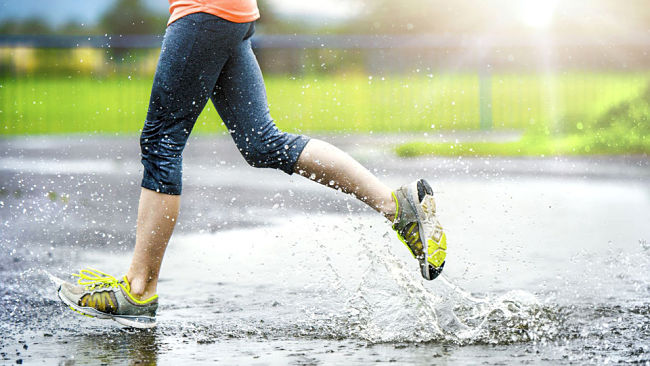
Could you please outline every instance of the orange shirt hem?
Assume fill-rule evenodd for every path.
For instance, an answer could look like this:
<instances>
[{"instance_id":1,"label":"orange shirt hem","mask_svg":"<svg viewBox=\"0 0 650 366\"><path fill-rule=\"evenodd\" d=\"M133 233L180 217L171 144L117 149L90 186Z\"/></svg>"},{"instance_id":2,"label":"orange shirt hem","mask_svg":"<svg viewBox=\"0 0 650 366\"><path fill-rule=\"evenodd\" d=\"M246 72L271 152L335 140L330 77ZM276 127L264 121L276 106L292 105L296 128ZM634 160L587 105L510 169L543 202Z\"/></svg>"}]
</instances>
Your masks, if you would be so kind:
<instances>
[{"instance_id":1,"label":"orange shirt hem","mask_svg":"<svg viewBox=\"0 0 650 366\"><path fill-rule=\"evenodd\" d=\"M174 3L170 8L171 15L167 24L168 25L185 16L190 14L202 12L214 15L232 22L239 23L244 23L251 22L260 18L259 10L255 7L252 9L245 9L248 11L238 11L235 9L227 9L214 4L205 3L201 4L194 1L174 1Z\"/></svg>"}]
</instances>

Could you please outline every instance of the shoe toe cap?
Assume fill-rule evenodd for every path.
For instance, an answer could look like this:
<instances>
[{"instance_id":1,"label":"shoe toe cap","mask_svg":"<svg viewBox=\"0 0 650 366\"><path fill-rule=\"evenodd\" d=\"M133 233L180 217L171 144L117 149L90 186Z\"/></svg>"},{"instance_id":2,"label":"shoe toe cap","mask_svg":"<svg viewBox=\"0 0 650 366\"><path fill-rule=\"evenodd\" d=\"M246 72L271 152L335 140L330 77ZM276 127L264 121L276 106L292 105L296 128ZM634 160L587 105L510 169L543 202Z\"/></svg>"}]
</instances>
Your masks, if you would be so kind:
<instances>
[{"instance_id":1,"label":"shoe toe cap","mask_svg":"<svg viewBox=\"0 0 650 366\"><path fill-rule=\"evenodd\" d=\"M60 286L60 290L59 290L62 294L71 299L78 298L84 291L84 290L83 286L75 285L67 282L63 282Z\"/></svg>"}]
</instances>

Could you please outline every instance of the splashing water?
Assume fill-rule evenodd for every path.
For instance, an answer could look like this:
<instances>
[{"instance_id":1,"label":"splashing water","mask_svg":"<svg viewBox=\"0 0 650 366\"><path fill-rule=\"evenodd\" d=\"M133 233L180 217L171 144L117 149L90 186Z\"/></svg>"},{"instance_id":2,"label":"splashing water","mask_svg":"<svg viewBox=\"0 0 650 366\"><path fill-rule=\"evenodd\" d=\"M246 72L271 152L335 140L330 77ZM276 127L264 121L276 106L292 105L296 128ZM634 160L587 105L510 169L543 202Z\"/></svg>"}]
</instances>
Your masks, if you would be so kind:
<instances>
[{"instance_id":1,"label":"splashing water","mask_svg":"<svg viewBox=\"0 0 650 366\"><path fill-rule=\"evenodd\" d=\"M616 331L634 338L649 330L647 305L642 304L625 307L587 303L583 306L574 302L563 305L549 299L541 301L530 292L519 290L477 294L465 290L449 279L454 272L446 273L432 282L421 279L416 263L390 232L374 230L377 221L335 217L312 218L294 218L280 226L248 229L247 249L219 244L232 242L241 236L240 230L198 235L180 235L170 248L167 276L162 278L161 307L156 338L171 342L176 339L188 340L197 345L218 344L238 339L258 342L288 342L299 339L301 345L311 341L362 342L367 345L395 344L476 345L524 345L565 344L580 339L580 344L599 344L592 355L583 353L572 360L592 360L606 350L616 350L617 344L599 341L600 334L618 323ZM5 279L5 299L24 299L19 303L6 303L2 318L16 320L3 323L3 334L16 334L2 341L7 343L30 334L52 333L60 340L81 334L94 334L114 338L112 323L99 323L77 316L59 305L54 287L44 287L43 282L59 283L67 270L51 273L32 268L19 272L15 280ZM634 270L650 264L649 252L641 246L642 252L633 256L621 254L608 259L609 267L622 270L618 275L619 283L643 292L649 288L647 279L634 275ZM128 253L98 255L94 252L75 261L113 271L128 260ZM309 246L291 239L289 226L300 235L317 232L319 239ZM645 349L637 348L634 354L622 354L623 359L644 360ZM138 334L130 338L127 331L120 339L127 346L142 337ZM251 272L251 263L261 263L263 257L265 265ZM617 318L626 319L629 325L622 327ZM200 295L206 288L211 289L205 297ZM358 349L358 344L354 343L348 347ZM593 269L586 267L587 274Z\"/></svg>"},{"instance_id":2,"label":"splashing water","mask_svg":"<svg viewBox=\"0 0 650 366\"><path fill-rule=\"evenodd\" d=\"M551 307L544 307L532 293L516 289L499 296L477 297L450 282L444 274L432 282L421 280L411 266L407 266L392 253L390 235L385 233L381 242L362 240L363 252L370 262L358 287L353 291L347 293L347 317L350 334L372 342L414 342L443 341L458 344L471 344L480 343L499 344L546 339L551 339L557 335L556 323L558 318ZM341 283L341 276L337 274L337 282Z\"/></svg>"},{"instance_id":3,"label":"splashing water","mask_svg":"<svg viewBox=\"0 0 650 366\"><path fill-rule=\"evenodd\" d=\"M181 220L165 257L160 285L159 328L149 332L135 332L118 327L112 322L87 319L62 306L46 270L57 278L72 280L68 275L88 265L118 276L129 266L138 188L131 184L138 169L137 152L119 148L133 143L108 139L75 138L29 140L14 148L6 140L0 191L0 250L5 254L0 271L0 359L7 364L21 360L79 364L172 363L182 360L191 363L247 364L258 361L276 364L365 364L382 360L416 364L521 363L577 364L650 363L650 269L648 163L646 158L546 159L394 159L367 145L358 151L380 161L389 184L397 186L415 172L426 172L437 182L451 245L444 275L431 282L421 279L416 262L381 219L371 215L348 197L309 183L231 163L241 159L226 135L217 151L223 163L215 170L214 137L198 141L185 172L201 179L197 185L188 180ZM90 155L111 166L80 165ZM135 158L114 162L117 151ZM346 146L357 146L358 138L353 137ZM347 216L341 202L349 202ZM281 197L289 188L291 199ZM56 168L44 169L42 161Z\"/></svg>"}]
</instances>

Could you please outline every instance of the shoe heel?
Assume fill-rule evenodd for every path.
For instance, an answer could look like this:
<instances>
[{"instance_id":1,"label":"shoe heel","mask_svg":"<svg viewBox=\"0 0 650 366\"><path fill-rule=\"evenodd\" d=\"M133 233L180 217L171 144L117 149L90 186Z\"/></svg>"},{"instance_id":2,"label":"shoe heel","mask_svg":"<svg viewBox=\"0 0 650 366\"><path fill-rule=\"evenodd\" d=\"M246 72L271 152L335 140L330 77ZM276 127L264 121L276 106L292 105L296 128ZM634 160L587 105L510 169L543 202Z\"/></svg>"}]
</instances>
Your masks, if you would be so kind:
<instances>
[{"instance_id":1,"label":"shoe heel","mask_svg":"<svg viewBox=\"0 0 650 366\"><path fill-rule=\"evenodd\" d=\"M430 264L425 264L427 265L421 266L422 274L423 277L428 280L433 280L437 278L441 273L445 264L445 262L443 262L441 266L438 268L436 268Z\"/></svg>"},{"instance_id":2,"label":"shoe heel","mask_svg":"<svg viewBox=\"0 0 650 366\"><path fill-rule=\"evenodd\" d=\"M434 193L432 188L428 182L424 179L421 179L417 181L417 188L419 201L422 202L426 195L431 195L432 197Z\"/></svg>"}]
</instances>

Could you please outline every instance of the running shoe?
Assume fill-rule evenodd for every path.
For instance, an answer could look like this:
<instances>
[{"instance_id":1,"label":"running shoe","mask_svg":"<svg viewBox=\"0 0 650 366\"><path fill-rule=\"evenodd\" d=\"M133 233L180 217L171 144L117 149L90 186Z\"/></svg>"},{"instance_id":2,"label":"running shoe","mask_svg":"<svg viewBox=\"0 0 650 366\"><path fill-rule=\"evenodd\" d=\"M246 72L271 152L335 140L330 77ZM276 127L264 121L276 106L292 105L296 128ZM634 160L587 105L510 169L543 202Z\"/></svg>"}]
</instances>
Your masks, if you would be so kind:
<instances>
[{"instance_id":1,"label":"running shoe","mask_svg":"<svg viewBox=\"0 0 650 366\"><path fill-rule=\"evenodd\" d=\"M398 237L409 249L414 257L419 261L422 276L428 280L433 280L441 273L445 263L447 245L446 244L446 236L436 216L436 208L432 189L426 180L422 179L401 187L392 193L396 204L396 214L392 227L396 232Z\"/></svg>"},{"instance_id":2,"label":"running shoe","mask_svg":"<svg viewBox=\"0 0 650 366\"><path fill-rule=\"evenodd\" d=\"M73 310L86 316L114 320L123 325L136 328L151 328L156 326L155 316L158 305L158 296L156 295L144 301L137 300L130 292L130 285L126 276L119 280L103 272L91 268L82 270L77 274L72 275L79 278L76 285L63 281L58 290L58 297Z\"/></svg>"}]
</instances>

